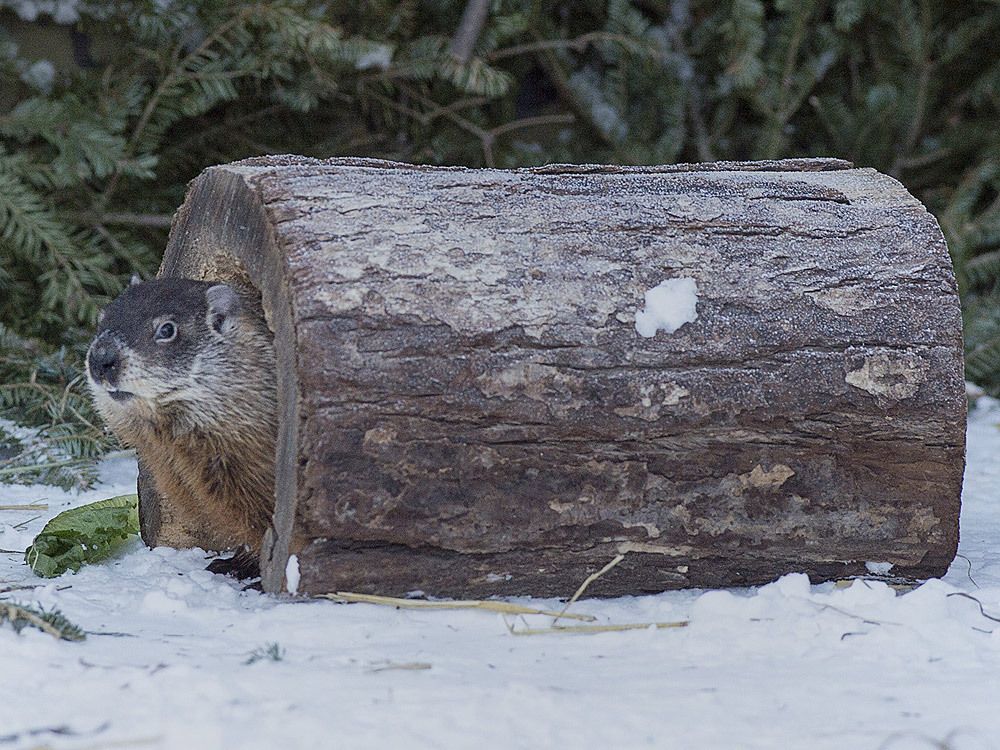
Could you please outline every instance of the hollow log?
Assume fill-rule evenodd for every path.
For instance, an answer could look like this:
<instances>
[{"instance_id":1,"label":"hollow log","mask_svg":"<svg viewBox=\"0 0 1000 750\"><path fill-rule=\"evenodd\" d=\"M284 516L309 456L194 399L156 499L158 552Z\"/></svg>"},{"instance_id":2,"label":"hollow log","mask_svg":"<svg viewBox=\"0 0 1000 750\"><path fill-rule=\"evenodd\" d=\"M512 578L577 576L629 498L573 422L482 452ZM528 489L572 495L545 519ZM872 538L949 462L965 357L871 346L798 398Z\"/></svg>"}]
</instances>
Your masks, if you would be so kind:
<instances>
[{"instance_id":1,"label":"hollow log","mask_svg":"<svg viewBox=\"0 0 1000 750\"><path fill-rule=\"evenodd\" d=\"M275 338L280 423L273 527L264 539L263 586L282 591L289 554L295 553L305 594L343 590L398 595L417 590L438 596L565 595L619 553L625 559L591 587L592 595L621 595L684 587L756 584L793 570L822 579L866 573L866 563L890 563L894 575L919 578L944 574L957 549L965 428L960 306L947 248L935 219L895 179L833 159L640 167L559 165L509 171L422 167L371 159L258 158L208 169L194 181L174 221L161 275L230 281L258 290ZM140 486L144 539L150 544L197 545L198 538L142 470ZM669 280L685 279L695 316L676 319L677 287L658 328L645 294ZM655 335L639 335L635 316L644 310L654 321Z\"/></svg>"}]
</instances>

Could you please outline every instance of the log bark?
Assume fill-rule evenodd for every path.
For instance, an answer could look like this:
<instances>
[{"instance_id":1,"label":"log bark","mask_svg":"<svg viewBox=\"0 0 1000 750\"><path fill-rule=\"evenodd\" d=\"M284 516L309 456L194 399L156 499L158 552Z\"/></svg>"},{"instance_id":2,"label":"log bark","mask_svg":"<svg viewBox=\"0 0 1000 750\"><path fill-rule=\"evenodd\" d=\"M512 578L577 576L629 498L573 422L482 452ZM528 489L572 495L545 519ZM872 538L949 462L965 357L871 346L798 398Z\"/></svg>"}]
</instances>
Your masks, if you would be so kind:
<instances>
[{"instance_id":1,"label":"log bark","mask_svg":"<svg viewBox=\"0 0 1000 750\"><path fill-rule=\"evenodd\" d=\"M288 555L295 551L304 593L346 590L396 595L415 590L441 596L568 595L586 576L620 553L626 559L589 589L594 596L758 583L793 570L819 579L864 573L866 562L888 562L900 577L943 575L956 550L964 450L965 408L959 302L947 248L934 218L891 177L830 159L644 167L558 165L513 171L422 167L370 160L276 157L211 168L194 181L175 219L161 274L239 282L259 290L275 337L281 414L274 526L266 539L262 581L269 592L282 590ZM673 277L697 282L697 318L672 332L640 337L634 324L646 291ZM143 475L140 485L144 538L151 544L192 544L198 537L171 521L170 504Z\"/></svg>"}]
</instances>

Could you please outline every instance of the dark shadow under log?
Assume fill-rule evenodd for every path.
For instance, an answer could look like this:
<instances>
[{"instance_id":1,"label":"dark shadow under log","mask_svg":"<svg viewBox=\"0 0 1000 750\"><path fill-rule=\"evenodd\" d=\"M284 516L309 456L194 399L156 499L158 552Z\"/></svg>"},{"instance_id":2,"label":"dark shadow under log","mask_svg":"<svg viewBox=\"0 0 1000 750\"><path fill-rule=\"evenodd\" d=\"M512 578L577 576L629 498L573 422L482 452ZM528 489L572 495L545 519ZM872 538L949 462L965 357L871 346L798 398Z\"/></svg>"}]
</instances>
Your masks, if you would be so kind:
<instances>
[{"instance_id":1,"label":"dark shadow under log","mask_svg":"<svg viewBox=\"0 0 1000 750\"><path fill-rule=\"evenodd\" d=\"M891 563L893 575L924 577L943 574L956 551L964 450L965 411L959 302L945 242L933 217L894 179L831 159L636 168L560 165L513 171L421 167L368 160L277 157L210 168L194 181L174 223L161 274L238 282L259 289L276 340L280 418L274 526L265 542L264 588L281 591L289 552L295 552L304 593L344 590L399 595L416 589L445 596L564 595L619 553L626 559L590 588L597 595L759 583L791 570L826 578L865 572L865 562ZM677 277L697 282L697 318L674 331L640 337L634 322L647 290ZM181 523L143 473L140 478L143 536L149 544L197 545L199 533Z\"/></svg>"}]
</instances>

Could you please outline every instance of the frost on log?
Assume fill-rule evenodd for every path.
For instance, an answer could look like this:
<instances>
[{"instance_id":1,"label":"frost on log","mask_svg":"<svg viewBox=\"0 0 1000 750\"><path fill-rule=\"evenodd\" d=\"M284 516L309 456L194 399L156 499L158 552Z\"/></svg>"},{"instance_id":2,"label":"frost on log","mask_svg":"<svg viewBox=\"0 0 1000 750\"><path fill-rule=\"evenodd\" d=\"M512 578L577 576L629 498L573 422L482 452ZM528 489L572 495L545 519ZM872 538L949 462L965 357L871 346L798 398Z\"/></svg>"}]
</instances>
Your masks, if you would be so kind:
<instances>
[{"instance_id":1,"label":"frost on log","mask_svg":"<svg viewBox=\"0 0 1000 750\"><path fill-rule=\"evenodd\" d=\"M943 575L956 550L964 452L965 412L959 300L944 239L933 217L893 178L828 159L635 168L563 165L513 171L421 167L369 160L277 157L213 167L196 179L176 217L161 274L230 281L259 289L276 341L280 419L274 525L264 542L263 587L282 591L288 555L296 554L304 593L351 590L397 596L415 590L443 596L564 595L619 553L626 559L591 587L590 594L608 595L763 582L791 570L819 579L864 573L866 562L892 563L894 576ZM635 326L646 292L671 279L692 279L662 288L697 292L694 319L646 337ZM149 544L196 544L199 540L142 472L140 486L144 537Z\"/></svg>"}]
</instances>

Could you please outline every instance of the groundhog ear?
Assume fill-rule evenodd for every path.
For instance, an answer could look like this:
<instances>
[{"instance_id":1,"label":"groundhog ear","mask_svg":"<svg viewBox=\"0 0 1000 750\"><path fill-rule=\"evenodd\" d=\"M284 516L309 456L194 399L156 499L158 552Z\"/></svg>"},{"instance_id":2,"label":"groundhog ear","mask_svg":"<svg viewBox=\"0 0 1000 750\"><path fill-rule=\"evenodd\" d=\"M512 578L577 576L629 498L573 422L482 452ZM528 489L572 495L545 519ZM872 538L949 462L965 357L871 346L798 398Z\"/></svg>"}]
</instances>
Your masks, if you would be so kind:
<instances>
[{"instance_id":1,"label":"groundhog ear","mask_svg":"<svg viewBox=\"0 0 1000 750\"><path fill-rule=\"evenodd\" d=\"M206 297L208 304L207 323L215 331L222 334L228 334L237 327L241 303L239 296L230 286L223 284L210 287L206 292Z\"/></svg>"}]
</instances>

